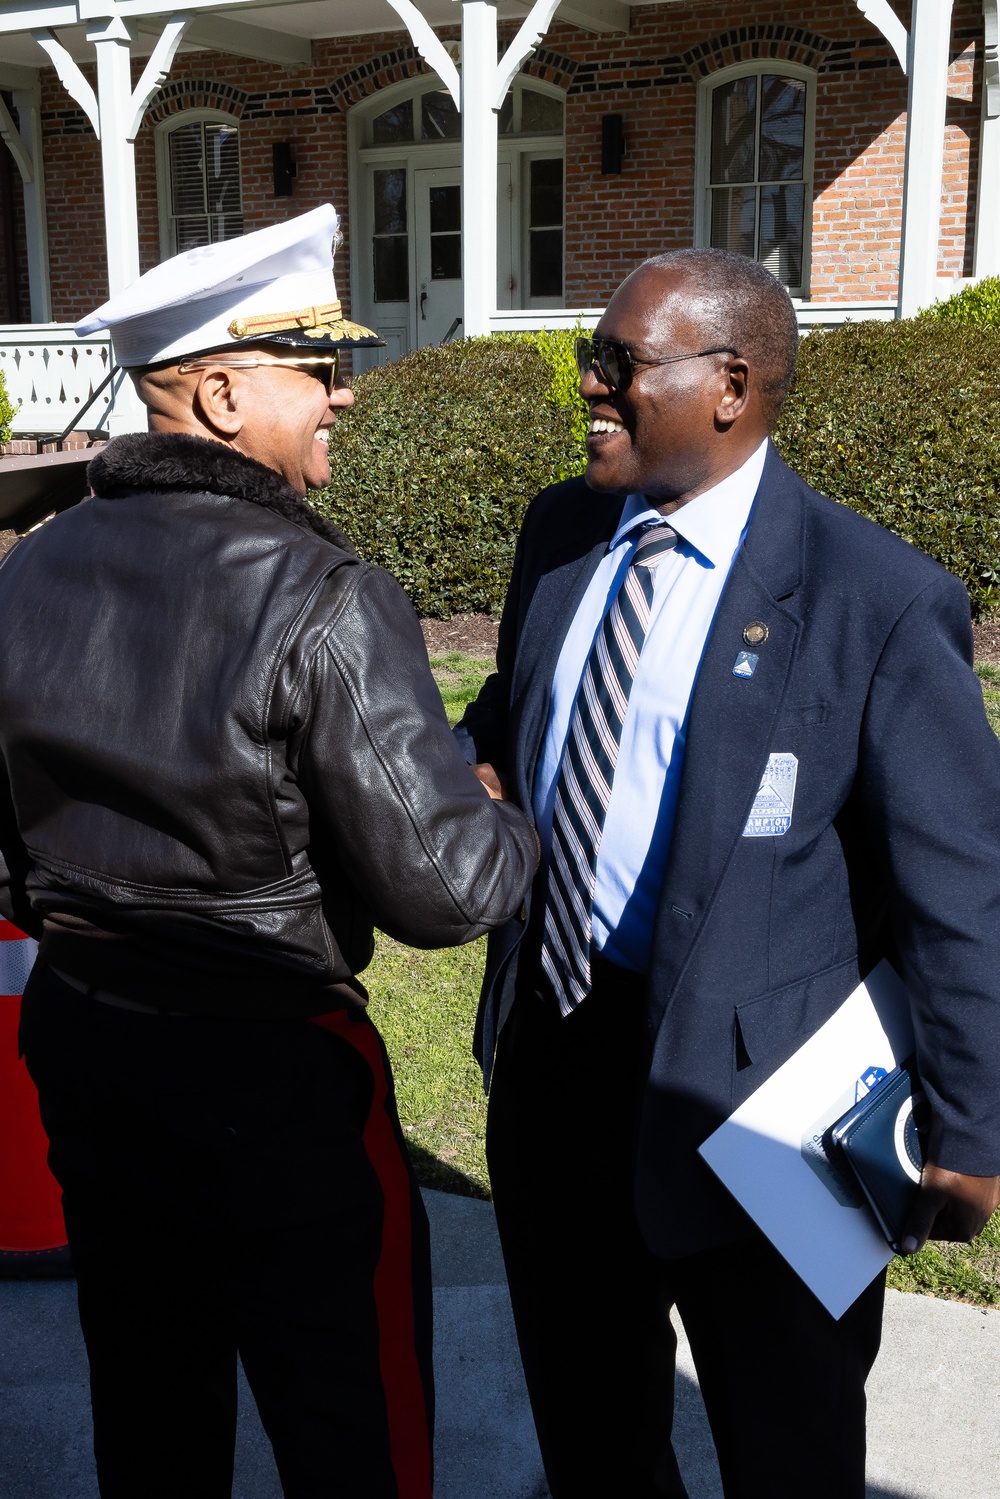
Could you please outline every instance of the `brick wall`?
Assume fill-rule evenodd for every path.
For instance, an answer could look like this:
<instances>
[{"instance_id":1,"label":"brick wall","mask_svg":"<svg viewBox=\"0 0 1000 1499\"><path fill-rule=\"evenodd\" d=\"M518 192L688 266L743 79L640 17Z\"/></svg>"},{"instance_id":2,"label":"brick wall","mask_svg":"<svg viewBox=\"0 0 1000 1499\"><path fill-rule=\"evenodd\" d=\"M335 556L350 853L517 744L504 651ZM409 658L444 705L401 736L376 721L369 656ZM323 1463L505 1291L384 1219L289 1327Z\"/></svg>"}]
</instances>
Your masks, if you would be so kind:
<instances>
[{"instance_id":1,"label":"brick wall","mask_svg":"<svg viewBox=\"0 0 1000 1499\"><path fill-rule=\"evenodd\" d=\"M817 89L811 292L819 300L894 298L898 268L907 83L886 43L849 1L738 6L730 0L635 9L629 36L594 36L561 24L553 27L528 70L567 89L566 305L600 305L627 272L651 252L692 244L698 81L724 66L758 57L797 62L817 71ZM182 54L147 115L136 148L143 270L159 259L154 140L156 124L191 105L223 108L240 121L245 225L249 230L333 200L348 234L346 110L379 87L425 71L404 33L316 41L311 67L297 71L215 54ZM47 71L42 96L55 319L72 321L106 296L99 148L85 118ZM976 0L956 0L943 190L941 271L970 274L982 56L982 19ZM600 175L600 116L623 113L628 147L621 176ZM272 197L271 144L291 140L299 168L292 198ZM338 256L338 286L348 310L347 248Z\"/></svg>"}]
</instances>

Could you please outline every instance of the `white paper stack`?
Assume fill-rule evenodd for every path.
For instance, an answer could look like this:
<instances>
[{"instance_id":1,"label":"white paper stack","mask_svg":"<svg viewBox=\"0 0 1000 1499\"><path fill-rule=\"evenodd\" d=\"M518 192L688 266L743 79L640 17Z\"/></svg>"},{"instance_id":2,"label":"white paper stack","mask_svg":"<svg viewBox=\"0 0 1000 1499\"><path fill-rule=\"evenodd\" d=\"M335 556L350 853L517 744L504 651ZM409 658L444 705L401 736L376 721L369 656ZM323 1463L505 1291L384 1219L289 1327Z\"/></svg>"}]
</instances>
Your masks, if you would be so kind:
<instances>
[{"instance_id":1,"label":"white paper stack","mask_svg":"<svg viewBox=\"0 0 1000 1499\"><path fill-rule=\"evenodd\" d=\"M875 1081L906 1058L914 1050L910 1008L905 988L890 964L882 962L819 1030L700 1146L701 1156L833 1316L839 1318L893 1256L868 1209L851 1202L818 1146L823 1131L869 1091Z\"/></svg>"}]
</instances>

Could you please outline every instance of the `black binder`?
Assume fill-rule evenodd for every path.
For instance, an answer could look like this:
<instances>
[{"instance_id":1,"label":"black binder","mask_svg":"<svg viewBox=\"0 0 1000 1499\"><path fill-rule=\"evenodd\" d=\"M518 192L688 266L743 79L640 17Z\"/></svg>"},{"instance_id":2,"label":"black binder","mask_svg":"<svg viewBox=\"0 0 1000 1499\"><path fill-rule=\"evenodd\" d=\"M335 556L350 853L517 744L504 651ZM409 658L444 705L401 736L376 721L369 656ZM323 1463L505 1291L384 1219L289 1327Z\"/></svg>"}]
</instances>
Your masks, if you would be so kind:
<instances>
[{"instance_id":1,"label":"black binder","mask_svg":"<svg viewBox=\"0 0 1000 1499\"><path fill-rule=\"evenodd\" d=\"M824 1132L823 1146L829 1161L855 1196L859 1186L890 1246L896 1251L918 1191L921 1171L924 1164L929 1111L912 1059L908 1059Z\"/></svg>"}]
</instances>

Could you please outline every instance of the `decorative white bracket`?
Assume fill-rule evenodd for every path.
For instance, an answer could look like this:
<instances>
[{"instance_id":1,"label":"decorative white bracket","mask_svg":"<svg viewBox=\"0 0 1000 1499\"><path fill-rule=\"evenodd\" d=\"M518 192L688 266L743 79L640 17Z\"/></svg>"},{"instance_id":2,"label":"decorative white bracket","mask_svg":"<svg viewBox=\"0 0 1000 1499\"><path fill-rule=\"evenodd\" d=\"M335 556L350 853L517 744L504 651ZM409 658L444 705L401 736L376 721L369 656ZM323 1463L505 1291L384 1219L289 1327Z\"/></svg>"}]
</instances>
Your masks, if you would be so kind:
<instances>
[{"instance_id":1,"label":"decorative white bracket","mask_svg":"<svg viewBox=\"0 0 1000 1499\"><path fill-rule=\"evenodd\" d=\"M72 56L49 30L33 32L34 40L48 55L64 88L85 112L99 141L100 139L100 113L96 94Z\"/></svg>"},{"instance_id":2,"label":"decorative white bracket","mask_svg":"<svg viewBox=\"0 0 1000 1499\"><path fill-rule=\"evenodd\" d=\"M0 98L0 136L6 144L14 158L23 181L29 185L34 179L34 162L1 96Z\"/></svg>"},{"instance_id":3,"label":"decorative white bracket","mask_svg":"<svg viewBox=\"0 0 1000 1499\"><path fill-rule=\"evenodd\" d=\"M418 53L441 78L453 100L457 110L461 112L461 84L456 64L426 19L411 0L387 0L391 6L401 18Z\"/></svg>"},{"instance_id":4,"label":"decorative white bracket","mask_svg":"<svg viewBox=\"0 0 1000 1499\"><path fill-rule=\"evenodd\" d=\"M130 100L130 119L126 134L128 142L135 141L149 101L168 76L174 57L191 19L188 14L177 14L168 20L156 44ZM101 137L100 107L95 92L72 56L50 31L34 32L34 39L48 54L65 89L85 112L99 141ZM131 38L123 22L115 18L101 33L101 38L130 42Z\"/></svg>"},{"instance_id":5,"label":"decorative white bracket","mask_svg":"<svg viewBox=\"0 0 1000 1499\"><path fill-rule=\"evenodd\" d=\"M491 108L495 111L500 109L514 76L541 42L559 5L561 0L537 0L496 68ZM405 24L417 52L442 80L460 113L462 108L460 75L453 59L425 17L411 0L387 0Z\"/></svg>"},{"instance_id":6,"label":"decorative white bracket","mask_svg":"<svg viewBox=\"0 0 1000 1499\"><path fill-rule=\"evenodd\" d=\"M857 8L880 32L894 52L905 76L908 72L909 33L887 0L856 0Z\"/></svg>"},{"instance_id":7,"label":"decorative white bracket","mask_svg":"<svg viewBox=\"0 0 1000 1499\"><path fill-rule=\"evenodd\" d=\"M561 0L536 0L531 10L519 29L514 39L497 66L492 108L496 111L500 109L513 79L523 64L534 52L544 37Z\"/></svg>"},{"instance_id":8,"label":"decorative white bracket","mask_svg":"<svg viewBox=\"0 0 1000 1499\"><path fill-rule=\"evenodd\" d=\"M998 24L998 0L983 0L984 30L984 83L983 92L984 114L987 119L995 119L1000 117L1000 24Z\"/></svg>"},{"instance_id":9,"label":"decorative white bracket","mask_svg":"<svg viewBox=\"0 0 1000 1499\"><path fill-rule=\"evenodd\" d=\"M135 142L147 107L151 99L168 76L177 50L192 19L189 14L176 14L168 20L149 58L146 66L133 92L131 100L132 116L127 133L128 141Z\"/></svg>"}]
</instances>

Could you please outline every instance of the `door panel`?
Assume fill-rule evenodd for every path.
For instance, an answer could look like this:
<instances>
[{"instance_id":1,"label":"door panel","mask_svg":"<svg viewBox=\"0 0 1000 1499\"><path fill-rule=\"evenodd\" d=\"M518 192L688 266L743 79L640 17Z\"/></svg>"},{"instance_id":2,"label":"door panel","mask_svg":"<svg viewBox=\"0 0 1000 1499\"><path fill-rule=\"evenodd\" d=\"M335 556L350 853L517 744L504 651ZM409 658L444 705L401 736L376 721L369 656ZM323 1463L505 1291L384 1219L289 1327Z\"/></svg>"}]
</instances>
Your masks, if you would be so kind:
<instances>
[{"instance_id":1,"label":"door panel","mask_svg":"<svg viewBox=\"0 0 1000 1499\"><path fill-rule=\"evenodd\" d=\"M435 168L413 166L411 161L369 167L366 172L364 290L360 303L361 315L386 343L386 349L355 351L353 365L356 372L398 359L411 348L441 343L445 337L462 337L463 288L462 273L461 174L459 165ZM510 160L498 162L497 240L498 262L497 307L510 308L520 294L512 275L516 220Z\"/></svg>"},{"instance_id":2,"label":"door panel","mask_svg":"<svg viewBox=\"0 0 1000 1499\"><path fill-rule=\"evenodd\" d=\"M412 209L408 169L405 162L371 168L366 174L365 214L368 228L364 299L360 320L369 324L385 342L385 349L354 351L353 368L357 374L375 365L402 357L410 349L411 307L411 257Z\"/></svg>"},{"instance_id":3,"label":"door panel","mask_svg":"<svg viewBox=\"0 0 1000 1499\"><path fill-rule=\"evenodd\" d=\"M458 167L414 170L414 218L416 241L417 345L438 344L449 334L460 333L462 312L461 172Z\"/></svg>"}]
</instances>

